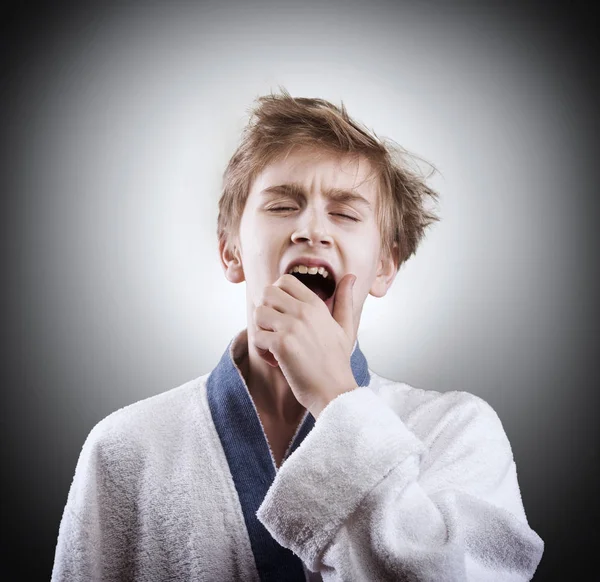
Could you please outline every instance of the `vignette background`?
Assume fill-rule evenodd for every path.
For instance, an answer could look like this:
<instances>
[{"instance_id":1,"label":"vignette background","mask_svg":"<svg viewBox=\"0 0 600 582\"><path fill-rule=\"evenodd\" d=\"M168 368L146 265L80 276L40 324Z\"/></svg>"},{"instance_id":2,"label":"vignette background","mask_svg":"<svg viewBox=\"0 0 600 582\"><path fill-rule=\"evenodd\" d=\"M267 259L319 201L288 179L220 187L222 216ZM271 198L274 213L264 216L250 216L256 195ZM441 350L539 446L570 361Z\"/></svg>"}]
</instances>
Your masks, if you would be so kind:
<instances>
[{"instance_id":1,"label":"vignette background","mask_svg":"<svg viewBox=\"0 0 600 582\"><path fill-rule=\"evenodd\" d=\"M512 445L528 520L547 544L535 581L576 579L593 557L594 521L598 519L597 485L597 233L598 197L595 185L598 87L590 43L595 18L579 4L463 2L283 2L250 0L245 2L118 2L31 4L5 3L0 12L0 168L3 268L2 465L2 572L10 580L46 580L50 577L59 523L81 446L92 427L112 411L211 371L234 334L246 325L244 285L232 285L224 278L217 255L216 221L222 171L236 146L248 106L255 97L283 85L294 95L343 100L352 116L434 164L441 171L430 181L440 192L441 222L431 227L416 256L404 265L385 299L367 298L358 339L373 371L427 390L465 390L486 399L498 412Z\"/></svg>"}]
</instances>

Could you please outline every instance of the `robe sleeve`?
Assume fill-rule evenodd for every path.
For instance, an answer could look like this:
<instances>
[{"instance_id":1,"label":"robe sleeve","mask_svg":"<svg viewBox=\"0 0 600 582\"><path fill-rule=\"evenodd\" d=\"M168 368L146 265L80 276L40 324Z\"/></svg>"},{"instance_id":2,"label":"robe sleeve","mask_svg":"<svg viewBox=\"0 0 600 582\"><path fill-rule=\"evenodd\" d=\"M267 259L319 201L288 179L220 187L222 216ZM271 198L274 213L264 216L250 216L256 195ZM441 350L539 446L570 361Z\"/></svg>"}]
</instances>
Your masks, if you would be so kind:
<instances>
[{"instance_id":1,"label":"robe sleeve","mask_svg":"<svg viewBox=\"0 0 600 582\"><path fill-rule=\"evenodd\" d=\"M465 392L448 392L414 412L419 439L394 410L368 387L360 387L337 397L328 404L303 442L281 466L256 515L277 542L295 552L312 571L319 571L325 582L418 580L422 582L519 582L531 580L545 548L542 539L529 527L522 504L511 447L496 412L484 400Z\"/></svg>"},{"instance_id":2,"label":"robe sleeve","mask_svg":"<svg viewBox=\"0 0 600 582\"><path fill-rule=\"evenodd\" d=\"M132 487L136 480L136 471L134 467L122 462L123 453L128 447L127 443L106 429L106 422L102 422L90 432L81 451L60 524L51 581L56 582L88 582L108 580L134 580L134 573L131 558L132 536L135 525L136 511ZM129 457L134 458L135 452L130 453Z\"/></svg>"}]
</instances>

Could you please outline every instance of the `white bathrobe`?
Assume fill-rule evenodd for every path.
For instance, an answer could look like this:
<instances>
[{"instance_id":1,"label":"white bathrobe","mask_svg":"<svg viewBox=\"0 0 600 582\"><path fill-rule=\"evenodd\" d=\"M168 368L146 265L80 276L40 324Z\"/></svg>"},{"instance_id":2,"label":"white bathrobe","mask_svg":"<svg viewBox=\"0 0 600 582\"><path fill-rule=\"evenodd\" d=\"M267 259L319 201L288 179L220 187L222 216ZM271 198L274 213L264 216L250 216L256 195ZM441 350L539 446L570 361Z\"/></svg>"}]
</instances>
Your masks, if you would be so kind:
<instances>
[{"instance_id":1,"label":"white bathrobe","mask_svg":"<svg viewBox=\"0 0 600 582\"><path fill-rule=\"evenodd\" d=\"M543 540L529 527L522 503L512 451L498 415L483 399L465 392L436 393L380 377L370 370L356 340L350 362L358 388L337 397L323 410L317 421L306 411L280 468L276 467L258 415L238 365L247 354L247 330L242 330L231 342L213 371L181 386L122 408L96 424L82 447L60 526L52 576L52 582L97 581L276 581L373 582L377 581L480 582L529 581L543 554Z\"/></svg>"}]
</instances>

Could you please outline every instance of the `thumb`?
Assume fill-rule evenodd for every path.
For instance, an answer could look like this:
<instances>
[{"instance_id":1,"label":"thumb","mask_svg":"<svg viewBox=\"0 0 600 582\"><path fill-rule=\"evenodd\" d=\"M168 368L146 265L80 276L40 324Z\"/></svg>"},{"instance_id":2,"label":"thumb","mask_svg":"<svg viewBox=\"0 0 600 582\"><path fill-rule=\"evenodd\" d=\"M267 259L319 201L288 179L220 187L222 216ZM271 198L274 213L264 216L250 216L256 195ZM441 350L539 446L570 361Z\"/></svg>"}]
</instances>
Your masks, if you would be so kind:
<instances>
[{"instance_id":1,"label":"thumb","mask_svg":"<svg viewBox=\"0 0 600 582\"><path fill-rule=\"evenodd\" d=\"M334 319L344 330L349 338L353 338L354 332L353 297L352 292L353 287L356 280L356 276L352 274L346 274L342 279L338 285L335 294L333 310L332 315Z\"/></svg>"}]
</instances>

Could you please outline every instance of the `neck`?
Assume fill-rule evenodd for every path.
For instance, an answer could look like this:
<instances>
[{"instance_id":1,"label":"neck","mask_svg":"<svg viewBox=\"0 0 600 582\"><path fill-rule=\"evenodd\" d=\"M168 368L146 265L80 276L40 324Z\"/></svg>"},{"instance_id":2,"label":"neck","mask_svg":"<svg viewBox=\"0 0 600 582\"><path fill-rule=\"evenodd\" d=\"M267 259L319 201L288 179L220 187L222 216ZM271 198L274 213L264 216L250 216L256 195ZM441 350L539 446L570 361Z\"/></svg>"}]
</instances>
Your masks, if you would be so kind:
<instances>
[{"instance_id":1,"label":"neck","mask_svg":"<svg viewBox=\"0 0 600 582\"><path fill-rule=\"evenodd\" d=\"M285 377L279 367L272 367L261 358L252 340L254 336L250 325L239 341L247 341L247 348L246 355L239 363L239 367L258 412L275 421L280 421L286 424L298 424L306 410L296 399Z\"/></svg>"}]
</instances>

